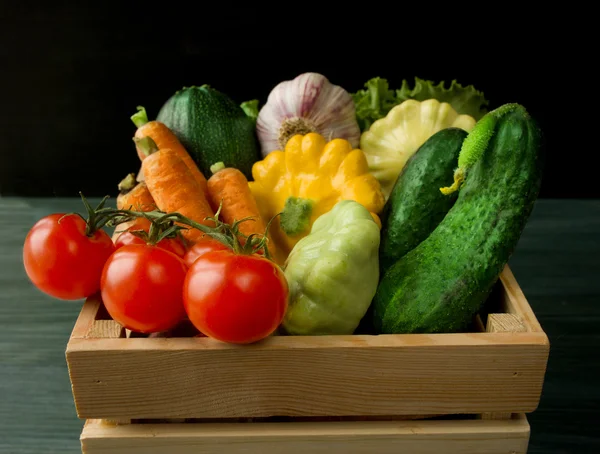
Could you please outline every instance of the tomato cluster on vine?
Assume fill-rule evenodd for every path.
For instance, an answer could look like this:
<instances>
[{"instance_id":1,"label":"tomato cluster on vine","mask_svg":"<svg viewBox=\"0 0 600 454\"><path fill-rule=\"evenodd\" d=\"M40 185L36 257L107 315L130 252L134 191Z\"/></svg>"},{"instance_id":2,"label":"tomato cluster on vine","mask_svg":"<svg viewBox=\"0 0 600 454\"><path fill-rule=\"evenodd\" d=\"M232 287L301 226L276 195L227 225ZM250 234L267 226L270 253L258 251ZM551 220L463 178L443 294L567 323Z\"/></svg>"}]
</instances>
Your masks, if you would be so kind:
<instances>
[{"instance_id":1,"label":"tomato cluster on vine","mask_svg":"<svg viewBox=\"0 0 600 454\"><path fill-rule=\"evenodd\" d=\"M215 220L217 227L212 229L184 218L176 213L146 212L140 213L103 207L104 201L95 210L83 199L89 214L87 219L76 213L55 213L40 219L27 234L23 250L23 263L29 279L41 291L59 300L78 300L99 295L110 316L124 327L136 332L149 333L168 331L187 318L204 335L229 343L252 343L271 335L281 323L287 308L288 286L282 269L265 254L264 241L243 245L238 230ZM189 244L179 233L180 228L201 228L206 234L194 244ZM108 224L123 225L128 220L129 227L111 237L103 227Z\"/></svg>"}]
</instances>

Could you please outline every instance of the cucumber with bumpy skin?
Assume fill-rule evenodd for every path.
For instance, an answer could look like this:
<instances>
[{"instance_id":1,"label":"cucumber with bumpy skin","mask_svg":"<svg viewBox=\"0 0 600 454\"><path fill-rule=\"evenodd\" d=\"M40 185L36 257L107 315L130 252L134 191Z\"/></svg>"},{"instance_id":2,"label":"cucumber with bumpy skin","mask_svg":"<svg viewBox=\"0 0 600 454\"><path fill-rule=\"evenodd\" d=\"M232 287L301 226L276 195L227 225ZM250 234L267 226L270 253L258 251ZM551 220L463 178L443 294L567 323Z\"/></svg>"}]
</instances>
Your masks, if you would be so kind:
<instances>
[{"instance_id":1,"label":"cucumber with bumpy skin","mask_svg":"<svg viewBox=\"0 0 600 454\"><path fill-rule=\"evenodd\" d=\"M407 162L397 180L381 215L382 224L380 254L380 268L383 272L425 239L439 224L456 201L458 193L444 195L439 189L453 174L462 144L468 133L460 128L450 127L433 134Z\"/></svg>"},{"instance_id":2,"label":"cucumber with bumpy skin","mask_svg":"<svg viewBox=\"0 0 600 454\"><path fill-rule=\"evenodd\" d=\"M464 330L482 306L515 248L532 210L540 188L543 165L543 155L540 149L540 132L536 124L523 107L517 104L507 104L485 115L465 139L460 154L454 184L449 188L443 188L442 193L449 193L460 189L457 201L431 235L392 266L382 277L372 304L372 320L377 333L428 333L455 332Z\"/></svg>"}]
</instances>

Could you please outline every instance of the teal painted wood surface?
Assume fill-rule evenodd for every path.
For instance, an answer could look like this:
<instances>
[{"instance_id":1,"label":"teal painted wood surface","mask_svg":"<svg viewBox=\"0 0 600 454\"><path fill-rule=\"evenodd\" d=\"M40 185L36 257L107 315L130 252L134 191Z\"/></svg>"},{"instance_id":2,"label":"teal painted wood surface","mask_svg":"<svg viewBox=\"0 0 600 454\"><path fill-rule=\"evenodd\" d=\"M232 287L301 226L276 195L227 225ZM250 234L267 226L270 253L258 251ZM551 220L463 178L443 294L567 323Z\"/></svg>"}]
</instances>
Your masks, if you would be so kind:
<instances>
[{"instance_id":1,"label":"teal painted wood surface","mask_svg":"<svg viewBox=\"0 0 600 454\"><path fill-rule=\"evenodd\" d=\"M529 453L537 454L600 453L600 434L597 428L598 410L600 406L600 364L597 360L600 343L600 200L557 200L539 199L510 265L551 342L550 356L544 389L539 409L529 416L532 431ZM82 426L75 413L65 359L66 344L82 302L57 301L39 292L29 283L22 266L22 245L28 230L38 219L51 212L84 211L80 199L46 199L0 198L0 454L63 454L80 453L79 436Z\"/></svg>"}]
</instances>

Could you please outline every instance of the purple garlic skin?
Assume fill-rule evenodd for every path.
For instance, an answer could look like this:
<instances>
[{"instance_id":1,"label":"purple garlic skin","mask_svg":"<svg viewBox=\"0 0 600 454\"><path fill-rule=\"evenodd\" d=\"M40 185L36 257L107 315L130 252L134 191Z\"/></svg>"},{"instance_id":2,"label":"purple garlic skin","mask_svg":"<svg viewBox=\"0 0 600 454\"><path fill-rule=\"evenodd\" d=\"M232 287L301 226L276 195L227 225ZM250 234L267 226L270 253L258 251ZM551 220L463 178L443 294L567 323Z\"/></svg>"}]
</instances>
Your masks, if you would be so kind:
<instances>
[{"instance_id":1,"label":"purple garlic skin","mask_svg":"<svg viewBox=\"0 0 600 454\"><path fill-rule=\"evenodd\" d=\"M356 118L354 102L350 94L340 86L331 84L325 76L317 73L308 72L300 75L292 80L279 83L270 93L266 103L261 109L257 118L256 129L263 157L275 150L284 150L286 142L294 135L315 132L320 134L328 141L337 138L347 139L354 148L358 148L361 134Z\"/></svg>"}]
</instances>

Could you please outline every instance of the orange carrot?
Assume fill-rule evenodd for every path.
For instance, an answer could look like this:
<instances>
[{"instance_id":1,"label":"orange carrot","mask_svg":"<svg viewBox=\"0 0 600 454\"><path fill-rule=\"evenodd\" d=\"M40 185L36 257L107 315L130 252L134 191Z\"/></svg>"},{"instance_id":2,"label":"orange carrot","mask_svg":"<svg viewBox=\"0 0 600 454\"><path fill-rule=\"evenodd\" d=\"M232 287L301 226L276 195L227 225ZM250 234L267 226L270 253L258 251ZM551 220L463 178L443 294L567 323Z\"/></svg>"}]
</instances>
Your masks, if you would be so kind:
<instances>
[{"instance_id":1,"label":"orange carrot","mask_svg":"<svg viewBox=\"0 0 600 454\"><path fill-rule=\"evenodd\" d=\"M120 191L116 204L118 209L131 209L137 211L151 211L157 208L156 204L145 183L137 183L135 176L132 172L119 183L118 187ZM141 229L145 229L149 228L150 222L144 218L138 218L138 219L119 224L115 228L112 238L114 242L122 232L135 225Z\"/></svg>"},{"instance_id":2,"label":"orange carrot","mask_svg":"<svg viewBox=\"0 0 600 454\"><path fill-rule=\"evenodd\" d=\"M150 154L142 161L142 167L146 184L159 209L168 213L177 212L188 218L201 224L214 227L214 222L204 219L208 217L214 217L214 213L202 188L178 153L170 149L164 148ZM202 237L204 233L197 229L190 228L181 232L186 239L193 243Z\"/></svg>"},{"instance_id":3,"label":"orange carrot","mask_svg":"<svg viewBox=\"0 0 600 454\"><path fill-rule=\"evenodd\" d=\"M148 152L144 144L139 141L148 136L155 142L159 150L166 149L170 149L179 155L189 169L193 177L200 185L204 192L206 191L207 180L198 167L190 155L173 132L164 124L158 121L148 121L147 115L145 110L142 106L138 106L138 112L131 117L132 120L137 127L134 138L138 155L142 161L148 156Z\"/></svg>"},{"instance_id":4,"label":"orange carrot","mask_svg":"<svg viewBox=\"0 0 600 454\"><path fill-rule=\"evenodd\" d=\"M117 197L117 209L132 209L140 211L153 211L156 207L154 200L148 189L146 184L142 182L136 183L135 174L131 173L119 183L120 194Z\"/></svg>"},{"instance_id":5,"label":"orange carrot","mask_svg":"<svg viewBox=\"0 0 600 454\"><path fill-rule=\"evenodd\" d=\"M246 236L253 234L264 235L266 230L266 222L261 216L255 199L249 188L248 181L242 172L235 168L225 168L222 163L217 163L211 169L214 173L208 180L208 196L212 209L216 212L221 205L219 218L224 222L231 225L236 221L249 217L253 218L239 224L239 231ZM282 264L274 243L268 234L268 250L272 257L277 263Z\"/></svg>"}]
</instances>

